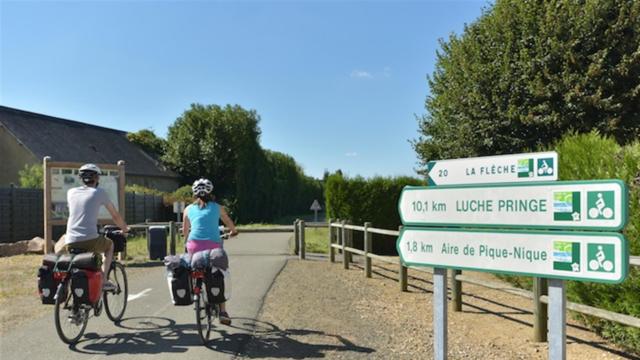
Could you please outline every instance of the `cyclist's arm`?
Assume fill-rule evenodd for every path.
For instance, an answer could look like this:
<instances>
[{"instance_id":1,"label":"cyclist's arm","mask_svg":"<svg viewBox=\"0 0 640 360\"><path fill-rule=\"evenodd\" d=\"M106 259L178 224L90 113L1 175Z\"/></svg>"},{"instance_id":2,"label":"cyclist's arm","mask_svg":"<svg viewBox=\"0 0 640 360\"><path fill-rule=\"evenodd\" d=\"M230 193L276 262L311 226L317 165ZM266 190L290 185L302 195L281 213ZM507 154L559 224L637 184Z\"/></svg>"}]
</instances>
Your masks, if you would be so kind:
<instances>
[{"instance_id":1,"label":"cyclist's arm","mask_svg":"<svg viewBox=\"0 0 640 360\"><path fill-rule=\"evenodd\" d=\"M233 236L237 234L238 232L236 228L234 223L228 215L225 208L222 206L220 206L220 216L222 221L225 225L226 227L230 229L230 235Z\"/></svg>"},{"instance_id":2,"label":"cyclist's arm","mask_svg":"<svg viewBox=\"0 0 640 360\"><path fill-rule=\"evenodd\" d=\"M117 210L111 202L108 202L105 206L112 218L116 225L125 233L129 231L128 226Z\"/></svg>"},{"instance_id":3,"label":"cyclist's arm","mask_svg":"<svg viewBox=\"0 0 640 360\"><path fill-rule=\"evenodd\" d=\"M187 215L187 209L185 209L183 215L183 227L182 232L185 240L189 238L190 227L190 223L189 219Z\"/></svg>"}]
</instances>

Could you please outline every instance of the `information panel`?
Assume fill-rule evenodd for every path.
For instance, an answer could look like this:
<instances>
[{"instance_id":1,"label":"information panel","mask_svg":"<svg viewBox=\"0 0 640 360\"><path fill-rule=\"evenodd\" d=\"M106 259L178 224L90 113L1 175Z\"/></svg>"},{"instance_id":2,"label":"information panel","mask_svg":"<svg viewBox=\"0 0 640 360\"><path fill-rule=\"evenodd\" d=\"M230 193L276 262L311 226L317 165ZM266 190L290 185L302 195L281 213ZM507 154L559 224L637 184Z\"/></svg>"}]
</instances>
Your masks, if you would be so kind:
<instances>
[{"instance_id":1,"label":"information panel","mask_svg":"<svg viewBox=\"0 0 640 360\"><path fill-rule=\"evenodd\" d=\"M62 167L51 167L51 220L60 220L68 218L69 212L67 201L67 191L73 187L84 186L78 175L78 168ZM119 209L118 183L118 176L119 172L116 170L103 170L100 176L99 187L105 189L116 209ZM101 207L99 215L99 219L112 219L106 208Z\"/></svg>"}]
</instances>

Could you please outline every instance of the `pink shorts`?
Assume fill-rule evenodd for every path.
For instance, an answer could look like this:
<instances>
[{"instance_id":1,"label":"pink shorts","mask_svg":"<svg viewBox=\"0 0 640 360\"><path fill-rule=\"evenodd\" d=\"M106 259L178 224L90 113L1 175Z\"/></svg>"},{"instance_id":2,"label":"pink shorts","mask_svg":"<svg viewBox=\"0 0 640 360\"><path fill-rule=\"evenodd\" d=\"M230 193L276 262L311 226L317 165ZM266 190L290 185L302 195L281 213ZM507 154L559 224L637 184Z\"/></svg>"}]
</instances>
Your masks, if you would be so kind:
<instances>
[{"instance_id":1,"label":"pink shorts","mask_svg":"<svg viewBox=\"0 0 640 360\"><path fill-rule=\"evenodd\" d=\"M221 244L213 241L207 240L187 240L187 251L191 256L195 253L200 251L221 248Z\"/></svg>"}]
</instances>

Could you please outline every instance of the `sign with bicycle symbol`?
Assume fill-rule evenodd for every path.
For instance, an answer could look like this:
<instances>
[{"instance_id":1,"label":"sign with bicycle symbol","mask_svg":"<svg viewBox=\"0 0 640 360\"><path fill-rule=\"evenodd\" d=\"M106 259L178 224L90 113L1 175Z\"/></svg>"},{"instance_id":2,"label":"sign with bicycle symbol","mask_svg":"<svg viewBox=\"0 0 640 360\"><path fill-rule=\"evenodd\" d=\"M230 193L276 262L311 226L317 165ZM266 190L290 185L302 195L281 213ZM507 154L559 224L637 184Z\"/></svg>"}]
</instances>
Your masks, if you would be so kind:
<instances>
[{"instance_id":1,"label":"sign with bicycle symbol","mask_svg":"<svg viewBox=\"0 0 640 360\"><path fill-rule=\"evenodd\" d=\"M401 194L398 207L403 225L426 226L454 226L506 228L577 229L621 230L627 222L626 206L627 189L625 184L618 180L594 180L592 181L566 181L477 185L462 185L427 187L406 187Z\"/></svg>"}]
</instances>

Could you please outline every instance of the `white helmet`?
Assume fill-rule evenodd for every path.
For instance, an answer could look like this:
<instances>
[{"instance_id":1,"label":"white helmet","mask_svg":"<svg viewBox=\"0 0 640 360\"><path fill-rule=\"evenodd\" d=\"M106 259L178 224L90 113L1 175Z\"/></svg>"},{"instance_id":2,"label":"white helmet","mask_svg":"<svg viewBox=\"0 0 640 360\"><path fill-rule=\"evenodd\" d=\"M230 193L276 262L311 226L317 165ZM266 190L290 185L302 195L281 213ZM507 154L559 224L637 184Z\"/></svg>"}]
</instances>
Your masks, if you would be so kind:
<instances>
[{"instance_id":1,"label":"white helmet","mask_svg":"<svg viewBox=\"0 0 640 360\"><path fill-rule=\"evenodd\" d=\"M192 191L194 195L200 197L205 196L211 193L213 189L213 185L211 181L207 179L201 178L193 182L192 189Z\"/></svg>"},{"instance_id":2,"label":"white helmet","mask_svg":"<svg viewBox=\"0 0 640 360\"><path fill-rule=\"evenodd\" d=\"M95 176L100 174L101 173L101 169L96 165L91 163L87 163L80 167L79 171L79 175L85 184L92 182Z\"/></svg>"},{"instance_id":3,"label":"white helmet","mask_svg":"<svg viewBox=\"0 0 640 360\"><path fill-rule=\"evenodd\" d=\"M79 170L80 173L87 172L91 172L100 173L101 171L101 169L96 165L92 163L88 163L83 165L82 165Z\"/></svg>"}]
</instances>

